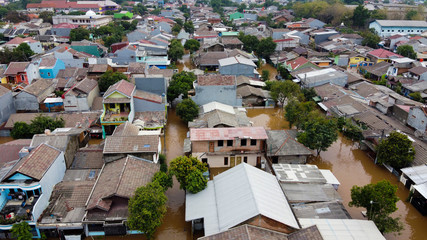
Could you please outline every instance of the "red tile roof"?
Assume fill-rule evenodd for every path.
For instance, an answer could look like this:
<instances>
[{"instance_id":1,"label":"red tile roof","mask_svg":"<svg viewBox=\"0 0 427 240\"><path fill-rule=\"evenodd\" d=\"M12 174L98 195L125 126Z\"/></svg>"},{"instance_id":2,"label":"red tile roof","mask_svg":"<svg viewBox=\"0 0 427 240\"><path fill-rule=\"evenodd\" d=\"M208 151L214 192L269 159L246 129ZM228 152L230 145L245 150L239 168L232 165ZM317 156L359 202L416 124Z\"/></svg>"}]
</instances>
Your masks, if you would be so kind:
<instances>
[{"instance_id":1,"label":"red tile roof","mask_svg":"<svg viewBox=\"0 0 427 240\"><path fill-rule=\"evenodd\" d=\"M31 63L29 62L11 62L8 66L5 72L4 71L4 75L16 75L16 74L25 72L26 67Z\"/></svg>"},{"instance_id":2,"label":"red tile roof","mask_svg":"<svg viewBox=\"0 0 427 240\"><path fill-rule=\"evenodd\" d=\"M394 53L384 49L378 49L374 50L367 53L378 58L383 59L389 58L395 56L393 57L398 57L398 58L402 57L401 55Z\"/></svg>"},{"instance_id":3,"label":"red tile roof","mask_svg":"<svg viewBox=\"0 0 427 240\"><path fill-rule=\"evenodd\" d=\"M308 62L310 62L304 57L299 57L297 58L292 61L287 61L286 63L291 66L292 70L294 70L303 65L307 63Z\"/></svg>"},{"instance_id":4,"label":"red tile roof","mask_svg":"<svg viewBox=\"0 0 427 240\"><path fill-rule=\"evenodd\" d=\"M35 40L31 37L24 38L18 37L16 37L6 43L4 44L9 45L13 45L11 44L16 45L14 44L18 45L22 43L33 43L38 41Z\"/></svg>"},{"instance_id":5,"label":"red tile roof","mask_svg":"<svg viewBox=\"0 0 427 240\"><path fill-rule=\"evenodd\" d=\"M233 140L236 138L259 139L267 139L268 137L266 132L263 127L243 127L239 128L190 128L190 141L201 141L222 140Z\"/></svg>"},{"instance_id":6,"label":"red tile roof","mask_svg":"<svg viewBox=\"0 0 427 240\"><path fill-rule=\"evenodd\" d=\"M109 96L111 94L116 91L125 95L130 98L135 88L135 85L125 80L121 80L108 88L104 95L104 98Z\"/></svg>"}]
</instances>

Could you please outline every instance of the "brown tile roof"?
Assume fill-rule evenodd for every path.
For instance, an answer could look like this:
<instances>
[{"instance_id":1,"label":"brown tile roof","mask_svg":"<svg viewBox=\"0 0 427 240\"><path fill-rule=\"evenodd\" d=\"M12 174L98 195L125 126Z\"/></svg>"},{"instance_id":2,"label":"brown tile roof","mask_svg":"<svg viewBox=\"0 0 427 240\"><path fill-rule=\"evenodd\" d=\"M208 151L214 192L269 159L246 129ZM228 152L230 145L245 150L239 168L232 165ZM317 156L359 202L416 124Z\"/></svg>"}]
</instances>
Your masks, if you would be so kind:
<instances>
[{"instance_id":1,"label":"brown tile roof","mask_svg":"<svg viewBox=\"0 0 427 240\"><path fill-rule=\"evenodd\" d=\"M135 88L135 86L134 84L129 82L130 81L122 80L110 86L104 94L104 98L108 97L108 95L109 95L116 91L130 98Z\"/></svg>"},{"instance_id":2,"label":"brown tile roof","mask_svg":"<svg viewBox=\"0 0 427 240\"><path fill-rule=\"evenodd\" d=\"M43 57L39 65L39 68L50 68L54 66L56 64L57 60L56 58L52 57L45 57L44 59Z\"/></svg>"},{"instance_id":3,"label":"brown tile roof","mask_svg":"<svg viewBox=\"0 0 427 240\"><path fill-rule=\"evenodd\" d=\"M10 177L16 173L20 173L24 175L28 176L37 180L41 180L54 161L55 161L61 152L61 151L46 144L42 144L30 152L28 156L21 159L13 168L6 177L6 178Z\"/></svg>"},{"instance_id":4,"label":"brown tile roof","mask_svg":"<svg viewBox=\"0 0 427 240\"><path fill-rule=\"evenodd\" d=\"M200 65L202 66L207 65L214 65L219 66L219 60L225 58L229 57L228 56L227 52L209 52L205 53L202 53L200 57L199 64Z\"/></svg>"},{"instance_id":5,"label":"brown tile roof","mask_svg":"<svg viewBox=\"0 0 427 240\"><path fill-rule=\"evenodd\" d=\"M140 90L136 90L134 95L134 99L135 98L152 102L157 103L162 103L162 96L152 93Z\"/></svg>"},{"instance_id":6,"label":"brown tile roof","mask_svg":"<svg viewBox=\"0 0 427 240\"><path fill-rule=\"evenodd\" d=\"M10 92L12 91L7 88L1 85L0 86L0 97L8 93L9 92Z\"/></svg>"},{"instance_id":7,"label":"brown tile roof","mask_svg":"<svg viewBox=\"0 0 427 240\"><path fill-rule=\"evenodd\" d=\"M137 136L139 132L139 128L131 123L129 122L125 122L125 123L118 126L117 126L112 135L115 136Z\"/></svg>"},{"instance_id":8,"label":"brown tile roof","mask_svg":"<svg viewBox=\"0 0 427 240\"><path fill-rule=\"evenodd\" d=\"M152 67L148 70L148 74L150 74L154 75L158 74L162 75L167 78L171 78L173 76L174 72L174 70L172 69L159 69L156 67Z\"/></svg>"},{"instance_id":9,"label":"brown tile roof","mask_svg":"<svg viewBox=\"0 0 427 240\"><path fill-rule=\"evenodd\" d=\"M417 67L416 67L409 69L409 72L413 73L417 75L420 75L426 72L427 72L427 68L425 67L419 66Z\"/></svg>"},{"instance_id":10,"label":"brown tile roof","mask_svg":"<svg viewBox=\"0 0 427 240\"><path fill-rule=\"evenodd\" d=\"M98 84L97 80L86 78L85 79L79 82L74 88L74 89L84 93L89 94Z\"/></svg>"},{"instance_id":11,"label":"brown tile roof","mask_svg":"<svg viewBox=\"0 0 427 240\"><path fill-rule=\"evenodd\" d=\"M319 230L316 225L314 225L309 227L301 229L293 233L289 234L288 239L291 240L322 240L324 239L321 234Z\"/></svg>"},{"instance_id":12,"label":"brown tile roof","mask_svg":"<svg viewBox=\"0 0 427 240\"><path fill-rule=\"evenodd\" d=\"M94 186L93 193L90 197L89 202L87 206L87 210L98 208L105 211L109 211L113 201L110 197L116 196L128 199L133 196L134 192L138 187L143 186L149 183L156 172L158 172L160 168L158 164L146 160L129 155L125 158L105 164L103 169L99 177L97 184Z\"/></svg>"},{"instance_id":13,"label":"brown tile roof","mask_svg":"<svg viewBox=\"0 0 427 240\"><path fill-rule=\"evenodd\" d=\"M0 150L1 154L0 163L0 168L4 166L5 163L15 160L19 159L19 152L22 148L30 145L31 143L31 139L20 139L2 144L0 144Z\"/></svg>"},{"instance_id":14,"label":"brown tile roof","mask_svg":"<svg viewBox=\"0 0 427 240\"><path fill-rule=\"evenodd\" d=\"M105 73L108 69L108 64L93 64L95 65L90 65L89 68L89 72L96 73Z\"/></svg>"},{"instance_id":15,"label":"brown tile roof","mask_svg":"<svg viewBox=\"0 0 427 240\"><path fill-rule=\"evenodd\" d=\"M236 37L225 37L223 38L222 39L222 43L225 45L235 45L244 44Z\"/></svg>"},{"instance_id":16,"label":"brown tile roof","mask_svg":"<svg viewBox=\"0 0 427 240\"><path fill-rule=\"evenodd\" d=\"M237 95L238 95L244 98L247 97L251 96L255 96L259 97L264 98L267 96L261 88L252 87L254 86L244 85L246 86L242 86L237 89Z\"/></svg>"},{"instance_id":17,"label":"brown tile roof","mask_svg":"<svg viewBox=\"0 0 427 240\"><path fill-rule=\"evenodd\" d=\"M4 75L15 75L21 72L25 72L26 67L31 63L29 62L11 62L8 66L5 72L4 71Z\"/></svg>"},{"instance_id":18,"label":"brown tile roof","mask_svg":"<svg viewBox=\"0 0 427 240\"><path fill-rule=\"evenodd\" d=\"M37 97L41 95L43 93L49 88L53 86L54 84L53 80L49 79L39 79L36 81L31 83L31 84L24 88L23 92L24 91L28 93Z\"/></svg>"},{"instance_id":19,"label":"brown tile roof","mask_svg":"<svg viewBox=\"0 0 427 240\"><path fill-rule=\"evenodd\" d=\"M86 147L84 148L80 148L75 154L73 163L71 167L73 169L81 169L102 168L103 164L104 164L103 157L103 151L102 147L93 148L91 147Z\"/></svg>"},{"instance_id":20,"label":"brown tile roof","mask_svg":"<svg viewBox=\"0 0 427 240\"><path fill-rule=\"evenodd\" d=\"M133 74L141 74L145 73L145 63L135 62L130 62L128 68L128 72L132 73Z\"/></svg>"},{"instance_id":21,"label":"brown tile roof","mask_svg":"<svg viewBox=\"0 0 427 240\"><path fill-rule=\"evenodd\" d=\"M197 84L201 86L209 86L228 85L235 85L236 83L236 77L231 75L225 75L212 74L208 75L199 75L197 78Z\"/></svg>"},{"instance_id":22,"label":"brown tile roof","mask_svg":"<svg viewBox=\"0 0 427 240\"><path fill-rule=\"evenodd\" d=\"M160 143L159 136L155 135L142 135L140 136L108 136L105 140L104 150L103 152L104 154L125 153L141 153L145 152L152 153L157 153L159 144Z\"/></svg>"}]
</instances>

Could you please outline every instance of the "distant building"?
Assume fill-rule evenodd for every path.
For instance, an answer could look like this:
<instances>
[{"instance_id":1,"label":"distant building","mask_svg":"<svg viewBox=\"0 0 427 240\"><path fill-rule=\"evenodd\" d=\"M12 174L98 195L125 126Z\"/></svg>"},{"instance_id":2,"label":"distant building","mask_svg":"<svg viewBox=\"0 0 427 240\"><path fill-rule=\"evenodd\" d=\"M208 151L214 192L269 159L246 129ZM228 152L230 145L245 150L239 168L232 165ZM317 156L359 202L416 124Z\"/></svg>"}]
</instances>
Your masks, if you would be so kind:
<instances>
[{"instance_id":1,"label":"distant building","mask_svg":"<svg viewBox=\"0 0 427 240\"><path fill-rule=\"evenodd\" d=\"M369 28L373 28L377 34L381 37L386 37L397 34L410 35L420 35L427 30L427 22L425 21L402 20L375 20L369 24Z\"/></svg>"},{"instance_id":2,"label":"distant building","mask_svg":"<svg viewBox=\"0 0 427 240\"><path fill-rule=\"evenodd\" d=\"M238 76L242 75L250 77L254 77L258 78L259 74L256 69L257 67L254 62L246 58L237 56L235 57L231 57L219 60L219 70L220 74L225 75L233 75Z\"/></svg>"},{"instance_id":3,"label":"distant building","mask_svg":"<svg viewBox=\"0 0 427 240\"><path fill-rule=\"evenodd\" d=\"M233 106L242 106L242 99L237 97L237 91L236 76L211 74L212 75L201 75L197 77L197 81L194 83L195 95L191 98L198 106L203 105L214 101Z\"/></svg>"},{"instance_id":4,"label":"distant building","mask_svg":"<svg viewBox=\"0 0 427 240\"><path fill-rule=\"evenodd\" d=\"M84 15L56 15L52 17L53 24L60 24L64 23L76 25L80 26L93 27L98 27L106 25L112 21L113 20L113 16L107 15L96 15L94 11L89 11Z\"/></svg>"},{"instance_id":5,"label":"distant building","mask_svg":"<svg viewBox=\"0 0 427 240\"><path fill-rule=\"evenodd\" d=\"M300 81L302 86L306 88L309 88L319 86L324 84L331 83L344 87L347 83L348 76L344 73L340 71L338 71L332 68L326 68L328 69L317 70L305 73L301 73L297 75L297 79Z\"/></svg>"}]
</instances>

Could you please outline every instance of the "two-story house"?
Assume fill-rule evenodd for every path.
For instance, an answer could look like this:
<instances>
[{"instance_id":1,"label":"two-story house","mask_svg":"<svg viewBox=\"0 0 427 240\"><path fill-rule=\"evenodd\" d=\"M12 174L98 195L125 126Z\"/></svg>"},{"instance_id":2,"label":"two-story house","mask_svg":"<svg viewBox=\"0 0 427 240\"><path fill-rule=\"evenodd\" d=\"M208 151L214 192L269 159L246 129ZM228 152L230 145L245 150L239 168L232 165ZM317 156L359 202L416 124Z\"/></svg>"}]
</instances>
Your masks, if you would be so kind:
<instances>
[{"instance_id":1,"label":"two-story house","mask_svg":"<svg viewBox=\"0 0 427 240\"><path fill-rule=\"evenodd\" d=\"M219 70L220 74L227 75L233 75L238 76L243 75L245 76L259 78L259 74L256 69L257 67L254 62L246 58L242 57L234 56L236 57L231 57L219 60Z\"/></svg>"},{"instance_id":2,"label":"two-story house","mask_svg":"<svg viewBox=\"0 0 427 240\"><path fill-rule=\"evenodd\" d=\"M192 155L199 158L203 162L207 163L211 168L226 167L233 167L243 162L247 163L253 166L261 167L265 161L264 152L265 143L268 138L266 131L263 127L241 127L237 128L190 128L190 138Z\"/></svg>"},{"instance_id":3,"label":"two-story house","mask_svg":"<svg viewBox=\"0 0 427 240\"><path fill-rule=\"evenodd\" d=\"M23 62L11 62L8 66L4 73L4 75L6 78L8 83L13 84L13 85L23 83L27 84L31 84L34 79L40 78L39 72L39 68L37 63Z\"/></svg>"},{"instance_id":4,"label":"two-story house","mask_svg":"<svg viewBox=\"0 0 427 240\"><path fill-rule=\"evenodd\" d=\"M44 57L46 58L42 58L39 64L39 71L41 78L48 79L52 79L56 78L57 75L60 69L65 69L65 65L63 61L59 59L57 59L53 57Z\"/></svg>"},{"instance_id":5,"label":"two-story house","mask_svg":"<svg viewBox=\"0 0 427 240\"><path fill-rule=\"evenodd\" d=\"M0 188L1 189L0 204L0 235L10 234L10 230L15 222L24 221L28 222L31 228L34 237L39 238L41 237L36 225L37 220L44 210L48 205L50 196L55 185L62 180L65 173L66 167L63 153L59 150L46 144L42 144L32 150L27 148L22 149L20 153L21 159L15 160L2 164Z\"/></svg>"},{"instance_id":6,"label":"two-story house","mask_svg":"<svg viewBox=\"0 0 427 240\"><path fill-rule=\"evenodd\" d=\"M426 134L427 126L427 108L422 106L418 107L419 106L414 106L409 109L407 124L412 127L417 131L423 136L427 135Z\"/></svg>"},{"instance_id":7,"label":"two-story house","mask_svg":"<svg viewBox=\"0 0 427 240\"><path fill-rule=\"evenodd\" d=\"M86 78L79 82L63 95L64 97L64 105L65 111L89 111L95 98L99 96L99 89L98 82L93 79Z\"/></svg>"}]
</instances>

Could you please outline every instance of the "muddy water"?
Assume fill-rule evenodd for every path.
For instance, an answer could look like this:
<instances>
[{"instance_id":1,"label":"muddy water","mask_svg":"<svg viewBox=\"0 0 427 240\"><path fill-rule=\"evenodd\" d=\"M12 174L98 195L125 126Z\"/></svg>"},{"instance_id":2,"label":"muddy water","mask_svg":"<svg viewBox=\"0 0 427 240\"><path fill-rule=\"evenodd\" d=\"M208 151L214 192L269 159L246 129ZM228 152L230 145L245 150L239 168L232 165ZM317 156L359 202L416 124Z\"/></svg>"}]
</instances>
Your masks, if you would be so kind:
<instances>
[{"instance_id":1,"label":"muddy water","mask_svg":"<svg viewBox=\"0 0 427 240\"><path fill-rule=\"evenodd\" d=\"M11 137L0 137L0 144L6 143L15 140Z\"/></svg>"},{"instance_id":2,"label":"muddy water","mask_svg":"<svg viewBox=\"0 0 427 240\"><path fill-rule=\"evenodd\" d=\"M358 185L360 186L371 183L375 183L381 180L385 179L398 186L397 196L401 199L397 204L398 210L394 214L395 217L399 216L404 224L405 228L398 237L392 234L386 234L386 239L406 239L419 240L427 238L427 218L421 215L412 205L405 201L408 196L409 192L398 179L384 168L375 165L370 157L364 152L358 149L358 145L340 135L338 140L326 151L321 153L319 157L314 157L307 163L316 165L322 169L327 169L331 170L341 183L338 190L349 213L355 219L364 219L361 214L362 208L348 207L348 203L351 199L350 194L350 190L353 185ZM282 116L282 110L274 109L248 109L248 115L255 126L264 126L268 129L280 129L287 128L288 124Z\"/></svg>"},{"instance_id":3,"label":"muddy water","mask_svg":"<svg viewBox=\"0 0 427 240\"><path fill-rule=\"evenodd\" d=\"M257 70L259 73L261 77L262 73L262 70L268 70L270 74L269 77L271 80L275 79L275 77L277 74L277 69L271 65L269 64L263 64L263 66Z\"/></svg>"}]
</instances>

